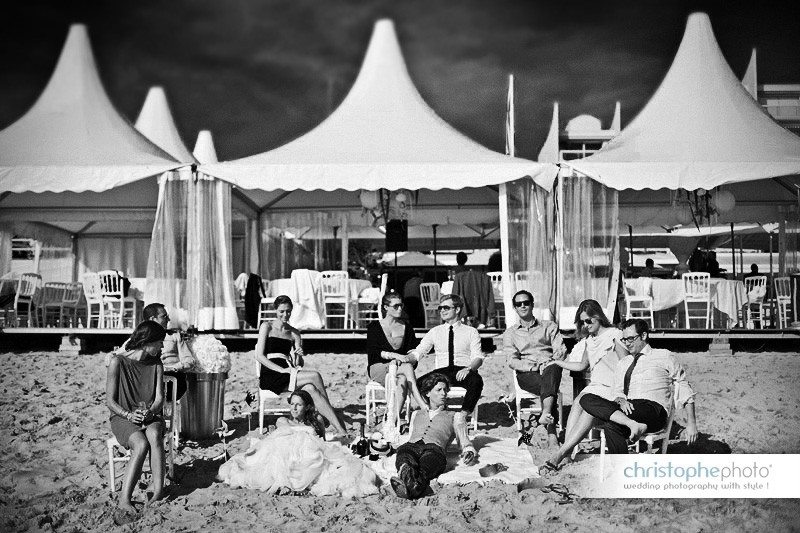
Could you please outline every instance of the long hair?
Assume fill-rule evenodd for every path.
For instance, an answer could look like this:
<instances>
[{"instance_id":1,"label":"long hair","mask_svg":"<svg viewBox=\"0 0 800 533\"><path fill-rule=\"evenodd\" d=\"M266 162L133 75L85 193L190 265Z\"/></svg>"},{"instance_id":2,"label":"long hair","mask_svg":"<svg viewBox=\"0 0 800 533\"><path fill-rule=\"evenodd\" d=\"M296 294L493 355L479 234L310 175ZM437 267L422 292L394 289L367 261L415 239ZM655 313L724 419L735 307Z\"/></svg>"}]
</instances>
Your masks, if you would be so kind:
<instances>
[{"instance_id":1,"label":"long hair","mask_svg":"<svg viewBox=\"0 0 800 533\"><path fill-rule=\"evenodd\" d=\"M161 325L151 320L147 320L140 323L134 330L127 344L127 349L133 350L135 349L139 349L146 344L164 340L167 332Z\"/></svg>"},{"instance_id":2,"label":"long hair","mask_svg":"<svg viewBox=\"0 0 800 533\"><path fill-rule=\"evenodd\" d=\"M608 319L599 303L596 300L588 299L581 302L577 309L574 322L576 327L576 334L579 339L587 336L585 327L579 316L584 313L591 318L597 319L602 327L613 327L611 323Z\"/></svg>"},{"instance_id":3,"label":"long hair","mask_svg":"<svg viewBox=\"0 0 800 533\"><path fill-rule=\"evenodd\" d=\"M321 427L318 420L318 413L311 395L305 390L300 389L292 392L289 398L289 403L291 403L292 398L296 396L302 399L306 407L303 419L301 421L306 425L313 427L319 436L324 437L325 432L324 427Z\"/></svg>"}]
</instances>

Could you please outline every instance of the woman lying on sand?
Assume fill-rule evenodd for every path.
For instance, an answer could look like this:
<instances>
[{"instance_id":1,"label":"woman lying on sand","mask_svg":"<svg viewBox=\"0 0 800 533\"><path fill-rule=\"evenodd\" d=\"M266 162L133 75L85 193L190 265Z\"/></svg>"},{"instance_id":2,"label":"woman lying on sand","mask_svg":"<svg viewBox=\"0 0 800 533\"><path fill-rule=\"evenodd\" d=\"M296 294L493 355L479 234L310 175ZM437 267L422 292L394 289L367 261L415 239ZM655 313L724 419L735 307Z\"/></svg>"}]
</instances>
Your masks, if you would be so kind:
<instances>
[{"instance_id":1,"label":"woman lying on sand","mask_svg":"<svg viewBox=\"0 0 800 533\"><path fill-rule=\"evenodd\" d=\"M346 432L344 425L331 405L321 375L316 371L303 369L303 354L302 342L299 331L289 324L293 306L291 299L283 294L275 299L276 319L262 323L260 327L255 351L257 360L261 363L260 388L270 390L276 394L301 388L309 393L320 413L331 425L339 436L344 436Z\"/></svg>"},{"instance_id":2,"label":"woman lying on sand","mask_svg":"<svg viewBox=\"0 0 800 533\"><path fill-rule=\"evenodd\" d=\"M127 343L126 350L121 354L113 354L108 367L106 388L107 406L111 412L110 421L112 431L120 445L131 450L131 455L124 477L119 503L120 509L132 518L137 511L131 501L133 490L140 477L144 461L149 451L154 491L151 501L161 499L164 493L165 458L164 441L164 422L161 416L164 399L163 370L160 353L167 330L153 321L145 321L138 325Z\"/></svg>"},{"instance_id":3,"label":"woman lying on sand","mask_svg":"<svg viewBox=\"0 0 800 533\"><path fill-rule=\"evenodd\" d=\"M359 497L377 493L377 478L373 471L345 447L338 443L325 441L320 437L324 435L321 418L317 413L311 396L304 390L293 392L290 398L291 410L290 418L280 418L277 422L277 429L262 439L252 439L249 451L234 456L220 468L219 475L220 480L233 486L260 490L280 494L307 491L315 495L339 495L345 497Z\"/></svg>"}]
</instances>

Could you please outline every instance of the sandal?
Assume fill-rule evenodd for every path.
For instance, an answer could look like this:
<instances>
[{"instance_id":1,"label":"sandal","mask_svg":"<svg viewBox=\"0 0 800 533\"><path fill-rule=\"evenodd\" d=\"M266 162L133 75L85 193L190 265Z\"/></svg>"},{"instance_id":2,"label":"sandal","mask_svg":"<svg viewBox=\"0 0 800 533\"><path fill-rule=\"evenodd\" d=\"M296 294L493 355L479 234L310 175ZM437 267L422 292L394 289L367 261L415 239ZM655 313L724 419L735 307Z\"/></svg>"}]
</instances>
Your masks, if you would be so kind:
<instances>
[{"instance_id":1,"label":"sandal","mask_svg":"<svg viewBox=\"0 0 800 533\"><path fill-rule=\"evenodd\" d=\"M540 466L538 471L540 476L547 476L555 473L559 470L559 466L556 465L549 460L544 462L544 464Z\"/></svg>"}]
</instances>

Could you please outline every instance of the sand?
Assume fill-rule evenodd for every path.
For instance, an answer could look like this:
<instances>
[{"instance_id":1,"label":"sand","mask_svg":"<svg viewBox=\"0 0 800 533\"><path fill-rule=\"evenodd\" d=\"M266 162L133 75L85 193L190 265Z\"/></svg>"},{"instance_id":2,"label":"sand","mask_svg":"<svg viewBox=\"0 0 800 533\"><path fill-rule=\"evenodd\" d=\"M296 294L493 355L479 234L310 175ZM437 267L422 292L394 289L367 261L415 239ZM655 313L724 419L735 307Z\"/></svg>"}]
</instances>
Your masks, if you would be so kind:
<instances>
[{"instance_id":1,"label":"sand","mask_svg":"<svg viewBox=\"0 0 800 533\"><path fill-rule=\"evenodd\" d=\"M762 530L789 531L798 526L793 500L623 500L581 499L559 506L555 496L533 489L517 493L516 486L493 483L486 486L436 486L434 494L414 502L401 501L383 487L381 494L359 500L306 496L269 496L257 491L231 488L214 480L220 461L212 459L222 454L221 442L182 443L177 459L178 482L168 500L146 510L139 522L117 529L129 531L393 531L416 531L430 525L432 531L519 531L544 528L562 531L757 531ZM65 356L52 352L0 353L0 428L0 531L104 531L116 528L111 521L117 500L108 494L106 440L110 434L105 397L105 354ZM740 353L729 357L695 353L679 355L697 392L697 418L702 441L693 451L675 442L670 453L800 453L800 356L786 353ZM364 354L314 354L307 357L306 366L322 371L333 405L343 409L348 426L364 418ZM227 385L225 419L235 431L229 446L233 453L247 447L249 423L247 393L257 391L248 353L236 353ZM505 406L496 401L507 385L508 371L499 357L489 357L482 371L486 384L482 401L480 433L510 439L517 434ZM588 454L559 472L554 479L580 494L596 458ZM548 455L542 438L535 440L537 458ZM134 498L145 497L140 489Z\"/></svg>"}]
</instances>

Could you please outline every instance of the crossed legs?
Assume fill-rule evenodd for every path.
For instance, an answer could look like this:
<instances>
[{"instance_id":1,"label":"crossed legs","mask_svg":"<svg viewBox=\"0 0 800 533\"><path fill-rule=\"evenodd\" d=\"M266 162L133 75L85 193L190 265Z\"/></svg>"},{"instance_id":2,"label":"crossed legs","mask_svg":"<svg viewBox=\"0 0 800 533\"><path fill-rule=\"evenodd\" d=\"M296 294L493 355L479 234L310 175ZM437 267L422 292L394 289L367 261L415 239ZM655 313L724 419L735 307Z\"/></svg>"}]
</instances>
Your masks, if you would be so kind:
<instances>
[{"instance_id":1,"label":"crossed legs","mask_svg":"<svg viewBox=\"0 0 800 533\"><path fill-rule=\"evenodd\" d=\"M331 425L337 433L342 434L347 433L343 422L339 417L329 400L327 394L321 375L317 371L307 370L299 370L297 375L296 388L306 390L311 396L317 410Z\"/></svg>"}]
</instances>

